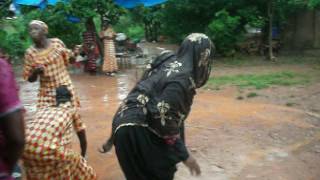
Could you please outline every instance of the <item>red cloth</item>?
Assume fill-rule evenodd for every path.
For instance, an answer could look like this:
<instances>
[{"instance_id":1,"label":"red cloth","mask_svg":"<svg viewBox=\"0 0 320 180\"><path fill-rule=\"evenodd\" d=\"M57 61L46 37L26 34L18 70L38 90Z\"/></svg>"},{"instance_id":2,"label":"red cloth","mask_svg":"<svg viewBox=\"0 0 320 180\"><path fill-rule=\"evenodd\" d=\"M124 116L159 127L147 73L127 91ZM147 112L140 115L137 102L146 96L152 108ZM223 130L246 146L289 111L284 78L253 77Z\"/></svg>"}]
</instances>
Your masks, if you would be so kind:
<instances>
[{"instance_id":1,"label":"red cloth","mask_svg":"<svg viewBox=\"0 0 320 180\"><path fill-rule=\"evenodd\" d=\"M83 33L83 38L84 42L83 45L83 49L87 56L88 61L87 59L86 68L85 66L86 71L92 72L96 72L97 70L97 66L96 62L99 57L99 51L97 43L95 39L95 33L93 32L87 31Z\"/></svg>"}]
</instances>

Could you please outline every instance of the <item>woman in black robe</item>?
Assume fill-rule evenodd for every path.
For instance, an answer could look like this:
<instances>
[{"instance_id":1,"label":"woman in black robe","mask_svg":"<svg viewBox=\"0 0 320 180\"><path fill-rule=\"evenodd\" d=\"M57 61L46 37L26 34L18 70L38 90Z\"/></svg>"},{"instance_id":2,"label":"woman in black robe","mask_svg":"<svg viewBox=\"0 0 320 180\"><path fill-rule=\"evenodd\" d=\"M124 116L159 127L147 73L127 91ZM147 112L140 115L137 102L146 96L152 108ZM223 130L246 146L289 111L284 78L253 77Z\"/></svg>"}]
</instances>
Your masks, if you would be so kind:
<instances>
[{"instance_id":1,"label":"woman in black robe","mask_svg":"<svg viewBox=\"0 0 320 180\"><path fill-rule=\"evenodd\" d=\"M101 152L105 153L110 150L113 144L121 167L125 175L128 180L173 180L177 162L182 162L187 166L192 174L198 175L201 173L199 165L196 161L189 153L184 142L184 121L190 112L193 98L196 93L196 89L202 87L208 80L211 70L212 61L214 46L210 40L206 35L198 33L192 33L183 42L177 53L165 52L161 54L151 63L142 78L131 91L121 105L114 117L112 127L112 132L111 136L103 146Z\"/></svg>"}]
</instances>

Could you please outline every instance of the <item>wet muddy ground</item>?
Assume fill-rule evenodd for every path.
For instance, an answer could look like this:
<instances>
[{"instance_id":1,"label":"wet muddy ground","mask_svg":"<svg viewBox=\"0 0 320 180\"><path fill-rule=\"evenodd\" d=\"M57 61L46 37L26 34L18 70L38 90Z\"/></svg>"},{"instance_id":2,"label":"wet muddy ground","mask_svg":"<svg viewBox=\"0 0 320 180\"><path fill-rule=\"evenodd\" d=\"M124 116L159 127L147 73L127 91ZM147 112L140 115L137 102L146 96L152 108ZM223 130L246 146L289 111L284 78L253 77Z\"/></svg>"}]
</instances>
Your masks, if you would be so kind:
<instances>
[{"instance_id":1,"label":"wet muddy ground","mask_svg":"<svg viewBox=\"0 0 320 180\"><path fill-rule=\"evenodd\" d=\"M318 94L320 82L306 87L276 88L269 88L258 92L266 95L251 99L237 100L238 92L237 88L227 87L218 91L208 91L204 89L199 90L195 99L192 111L186 123L187 145L192 154L197 158L202 170L202 175L198 177L192 177L184 166L180 164L175 180L190 180L194 179L207 180L251 179L256 180L320 180L320 116L318 115L320 98ZM127 94L137 79L138 74L137 70L133 69L122 72L115 77L107 77L102 75L94 76L83 74L73 74L72 78L82 105L80 112L87 127L88 145L88 163L93 166L101 180L121 180L125 179L118 164L114 151L108 154L99 154L98 149L106 139L110 133L111 120L121 101ZM18 79L21 89L21 96L27 110L28 118L31 118L35 110L35 106L38 84L26 83ZM217 75L233 72L244 73L250 71L250 67L243 70L228 68L214 71ZM294 94L294 101L300 104L293 107L288 107L284 104L290 99L290 94ZM77 140L75 136L73 148L79 150Z\"/></svg>"}]
</instances>

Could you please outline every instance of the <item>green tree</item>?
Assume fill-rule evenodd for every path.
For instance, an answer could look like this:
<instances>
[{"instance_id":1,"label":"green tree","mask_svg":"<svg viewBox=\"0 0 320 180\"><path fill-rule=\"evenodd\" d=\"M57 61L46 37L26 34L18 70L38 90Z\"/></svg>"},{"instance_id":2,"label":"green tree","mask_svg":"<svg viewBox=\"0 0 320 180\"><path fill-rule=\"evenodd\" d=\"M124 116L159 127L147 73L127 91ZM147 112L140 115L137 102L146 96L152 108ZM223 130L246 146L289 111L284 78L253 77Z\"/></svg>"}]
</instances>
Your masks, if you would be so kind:
<instances>
[{"instance_id":1,"label":"green tree","mask_svg":"<svg viewBox=\"0 0 320 180\"><path fill-rule=\"evenodd\" d=\"M62 10L63 13L75 16L81 18L82 22L85 24L86 30L91 31L91 30L95 31L98 36L98 32L101 27L97 25L97 21L95 21L95 17L100 17L100 20L97 20L101 23L103 18L106 17L111 20L111 24L113 24L117 21L119 17L124 11L113 2L113 0L70 0L69 3L60 3L60 6L57 6L57 9ZM102 48L102 43L98 37L96 37L96 39L98 43L100 51L101 52L103 53Z\"/></svg>"},{"instance_id":2,"label":"green tree","mask_svg":"<svg viewBox=\"0 0 320 180\"><path fill-rule=\"evenodd\" d=\"M140 40L144 37L144 25L142 21L136 14L131 11L133 10L126 10L126 12L119 17L119 19L115 25L113 26L115 31L118 32L125 33L129 38L135 42L139 41Z\"/></svg>"},{"instance_id":3,"label":"green tree","mask_svg":"<svg viewBox=\"0 0 320 180\"><path fill-rule=\"evenodd\" d=\"M10 0L0 0L0 20L4 18L12 15L12 12L9 11L9 7L12 1Z\"/></svg>"},{"instance_id":4,"label":"green tree","mask_svg":"<svg viewBox=\"0 0 320 180\"><path fill-rule=\"evenodd\" d=\"M240 29L238 29L240 22L240 16L230 16L230 15L225 9L216 13L214 20L208 25L208 34L218 46L216 47L218 52L225 55L230 55L234 53L235 49L236 42L237 42L242 38L241 34L244 32Z\"/></svg>"},{"instance_id":5,"label":"green tree","mask_svg":"<svg viewBox=\"0 0 320 180\"><path fill-rule=\"evenodd\" d=\"M37 8L26 6L22 8L22 13L23 15L19 18L23 19L23 24L25 28L27 28L29 22L34 19L38 19L43 21L46 22L49 28L49 37L56 37L62 39L66 45L70 48L71 48L75 45L81 43L81 33L84 29L82 24L80 23L74 23L70 22L67 18L68 14L64 11L64 4L60 3L59 3L55 6L49 6L45 9L44 10L40 10ZM22 33L27 33L27 31L26 30Z\"/></svg>"},{"instance_id":6,"label":"green tree","mask_svg":"<svg viewBox=\"0 0 320 180\"><path fill-rule=\"evenodd\" d=\"M135 8L131 11L132 17L133 15L133 20L135 20L142 23L144 27L145 37L147 41L157 41L160 32L161 24L161 18L163 14L160 10L164 7L161 5L157 5L159 6L149 7L139 6Z\"/></svg>"},{"instance_id":7,"label":"green tree","mask_svg":"<svg viewBox=\"0 0 320 180\"><path fill-rule=\"evenodd\" d=\"M170 0L165 3L162 12L163 16L161 18L162 28L161 30L163 34L169 37L172 41L176 42L180 41L187 35L192 32L205 32L208 25L212 20L216 12L223 9L219 1L207 0L203 0L200 2L197 0Z\"/></svg>"},{"instance_id":8,"label":"green tree","mask_svg":"<svg viewBox=\"0 0 320 180\"><path fill-rule=\"evenodd\" d=\"M308 2L308 6L311 8L319 8L320 6L320 0L309 0Z\"/></svg>"}]
</instances>

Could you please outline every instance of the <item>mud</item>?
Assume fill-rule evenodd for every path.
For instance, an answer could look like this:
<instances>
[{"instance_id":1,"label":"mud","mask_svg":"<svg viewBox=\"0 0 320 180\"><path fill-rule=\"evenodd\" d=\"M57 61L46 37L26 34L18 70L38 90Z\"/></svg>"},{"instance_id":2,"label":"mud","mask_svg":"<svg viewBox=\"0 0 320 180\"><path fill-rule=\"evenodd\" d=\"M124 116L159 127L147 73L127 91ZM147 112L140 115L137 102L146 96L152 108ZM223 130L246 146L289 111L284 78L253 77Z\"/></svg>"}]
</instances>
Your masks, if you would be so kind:
<instances>
[{"instance_id":1,"label":"mud","mask_svg":"<svg viewBox=\"0 0 320 180\"><path fill-rule=\"evenodd\" d=\"M175 180L190 180L194 179L205 180L226 180L233 179L312 180L320 179L320 121L318 117L308 114L304 109L297 107L288 107L282 104L263 100L236 100L235 90L231 88L217 92L213 91L199 90L195 99L192 111L186 123L187 145L192 154L197 158L202 169L202 175L196 178L191 176L186 168L180 164ZM110 133L111 120L120 102L127 94L137 79L139 72L135 70L131 70L120 73L116 77L96 76L81 74L71 75L81 102L81 108L80 112L87 127L88 145L88 160L98 174L100 180L123 180L124 177L118 164L114 151L108 154L99 154L98 149L106 139ZM27 111L27 119L31 118L35 110L35 106L38 84L26 83L19 79L19 83L21 87L21 96ZM78 150L79 144L75 136L73 147Z\"/></svg>"}]
</instances>

